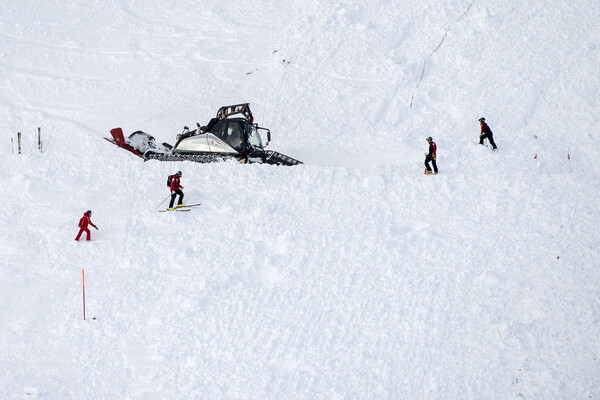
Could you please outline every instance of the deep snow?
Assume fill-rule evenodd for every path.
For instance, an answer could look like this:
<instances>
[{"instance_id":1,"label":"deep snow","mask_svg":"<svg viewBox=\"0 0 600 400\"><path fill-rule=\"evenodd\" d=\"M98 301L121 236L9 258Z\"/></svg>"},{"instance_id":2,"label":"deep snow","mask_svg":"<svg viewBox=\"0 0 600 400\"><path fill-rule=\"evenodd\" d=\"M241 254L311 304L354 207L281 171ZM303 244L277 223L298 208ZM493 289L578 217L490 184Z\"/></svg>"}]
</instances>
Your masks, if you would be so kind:
<instances>
[{"instance_id":1,"label":"deep snow","mask_svg":"<svg viewBox=\"0 0 600 400\"><path fill-rule=\"evenodd\" d=\"M0 19L0 115L3 125L0 146L0 194L5 211L0 218L0 397L12 399L407 399L458 398L591 399L600 397L600 308L598 151L600 4L590 0L530 4L518 1L378 1L368 5L358 1L207 2L173 1L48 1L4 2ZM258 165L145 162L101 139L119 125L126 134L141 129L171 144L184 125L207 122L221 105L250 102L258 123L273 130L272 148L306 163L290 168ZM154 212L166 195L165 176L182 169L187 203L204 203L187 214ZM440 176L422 175L426 135L438 143ZM496 153L476 144L479 117L486 116L500 150ZM92 242L74 242L79 218L86 209L94 210ZM87 321L82 320L81 268L86 272ZM23 155L15 154L17 131L23 132ZM37 151L36 127L42 127L43 153Z\"/></svg>"}]
</instances>

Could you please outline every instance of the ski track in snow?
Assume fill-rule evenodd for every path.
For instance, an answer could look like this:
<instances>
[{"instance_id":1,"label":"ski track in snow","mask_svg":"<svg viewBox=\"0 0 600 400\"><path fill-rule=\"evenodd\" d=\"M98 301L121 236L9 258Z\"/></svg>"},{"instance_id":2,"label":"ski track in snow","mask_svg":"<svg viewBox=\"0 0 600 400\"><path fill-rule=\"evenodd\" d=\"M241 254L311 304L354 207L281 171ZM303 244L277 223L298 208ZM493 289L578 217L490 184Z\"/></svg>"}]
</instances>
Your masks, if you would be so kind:
<instances>
[{"instance_id":1,"label":"ski track in snow","mask_svg":"<svg viewBox=\"0 0 600 400\"><path fill-rule=\"evenodd\" d=\"M23 2L6 5L0 24L0 116L4 122L0 156L0 197L7 211L0 216L0 369L0 397L11 399L123 399L240 398L263 399L598 398L600 383L598 233L599 207L595 139L599 130L598 4L585 0L545 7L517 2L412 2L365 5L359 2L210 3L200 7L190 2ZM221 105L250 102L258 123L274 132L271 148L306 162L299 167L145 162L101 139L119 125L127 135L139 128L171 144L184 125L207 122ZM168 194L164 179L182 169L186 203L203 203L187 213L159 213L154 210ZM439 176L422 176L426 135L438 142ZM478 117L487 116L500 151L477 145ZM74 242L79 218L86 209L93 209L92 242ZM82 320L81 269L86 273L87 321ZM44 153L37 152L36 127L41 125ZM16 131L23 131L23 154L16 153Z\"/></svg>"}]
</instances>

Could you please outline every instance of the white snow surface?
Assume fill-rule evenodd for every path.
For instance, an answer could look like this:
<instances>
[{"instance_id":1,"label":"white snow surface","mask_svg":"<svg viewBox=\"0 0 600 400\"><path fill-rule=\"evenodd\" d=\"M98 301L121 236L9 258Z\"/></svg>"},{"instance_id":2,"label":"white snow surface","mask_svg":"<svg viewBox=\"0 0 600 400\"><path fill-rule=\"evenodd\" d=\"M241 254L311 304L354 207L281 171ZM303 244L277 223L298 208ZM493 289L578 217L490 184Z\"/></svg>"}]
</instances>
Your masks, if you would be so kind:
<instances>
[{"instance_id":1,"label":"white snow surface","mask_svg":"<svg viewBox=\"0 0 600 400\"><path fill-rule=\"evenodd\" d=\"M187 1L5 0L0 17L0 202L0 399L596 399L600 397L599 125L600 3L596 0L533 2L514 0L377 0ZM139 129L172 144L184 125L206 124L220 106L250 102L257 122L273 131L271 148L305 162L299 166L146 162L102 139L114 127L122 127L126 136ZM168 194L165 177L181 169L186 203L203 203L189 212L159 213L154 210ZM438 143L439 176L422 175L427 135ZM93 210L92 242L74 242L79 218L87 208ZM486 116L500 151L477 145L480 116ZM85 269L87 320L83 320L81 269ZM22 154L17 154L17 131L23 134ZM37 147L37 127L41 127L43 153Z\"/></svg>"}]
</instances>

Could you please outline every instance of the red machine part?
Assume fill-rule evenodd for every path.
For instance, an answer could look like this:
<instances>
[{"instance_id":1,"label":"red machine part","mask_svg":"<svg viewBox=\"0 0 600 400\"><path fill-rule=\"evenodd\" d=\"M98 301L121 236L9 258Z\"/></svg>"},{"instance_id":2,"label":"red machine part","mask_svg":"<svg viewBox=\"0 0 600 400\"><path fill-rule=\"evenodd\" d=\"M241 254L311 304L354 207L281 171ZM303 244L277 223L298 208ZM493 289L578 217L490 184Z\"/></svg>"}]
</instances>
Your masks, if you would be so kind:
<instances>
[{"instance_id":1,"label":"red machine part","mask_svg":"<svg viewBox=\"0 0 600 400\"><path fill-rule=\"evenodd\" d=\"M119 128L115 128L110 130L111 136L112 134L113 139L105 138L104 139L126 150L127 150L143 159L143 153L127 144L125 141L124 135L122 130L119 126Z\"/></svg>"}]
</instances>

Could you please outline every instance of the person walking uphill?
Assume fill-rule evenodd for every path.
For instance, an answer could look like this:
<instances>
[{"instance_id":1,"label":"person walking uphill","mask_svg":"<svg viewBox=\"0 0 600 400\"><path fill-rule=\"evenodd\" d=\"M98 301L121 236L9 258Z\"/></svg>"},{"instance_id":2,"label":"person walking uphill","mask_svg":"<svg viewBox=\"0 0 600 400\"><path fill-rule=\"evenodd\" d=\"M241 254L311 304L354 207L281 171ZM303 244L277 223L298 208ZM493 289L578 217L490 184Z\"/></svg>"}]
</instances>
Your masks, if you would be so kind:
<instances>
[{"instance_id":1,"label":"person walking uphill","mask_svg":"<svg viewBox=\"0 0 600 400\"><path fill-rule=\"evenodd\" d=\"M484 139L488 138L489 143L493 146L493 151L497 150L497 147L494 141L493 137L493 133L485 121L485 120L484 116L479 119L481 131L480 132L480 139L479 144L483 145Z\"/></svg>"},{"instance_id":2,"label":"person walking uphill","mask_svg":"<svg viewBox=\"0 0 600 400\"><path fill-rule=\"evenodd\" d=\"M171 199L170 204L168 210L173 211L174 210L173 206L176 198L179 194L179 199L177 207L184 207L183 200L184 195L182 191L183 187L180 183L180 179L182 175L182 171L178 171L176 174L172 175L170 185L171 195Z\"/></svg>"},{"instance_id":3,"label":"person walking uphill","mask_svg":"<svg viewBox=\"0 0 600 400\"><path fill-rule=\"evenodd\" d=\"M89 241L91 240L91 234L89 228L88 230L88 225L94 226L93 227L98 231L98 227L91 221L92 210L87 210L83 215L80 220L78 225L80 229L78 234L75 239L75 241L79 241L80 238L83 232L87 233L86 234L86 240Z\"/></svg>"},{"instance_id":4,"label":"person walking uphill","mask_svg":"<svg viewBox=\"0 0 600 400\"><path fill-rule=\"evenodd\" d=\"M436 160L437 144L433 141L432 137L425 138L429 144L429 150L426 154L425 162L424 163L426 168L424 172L426 174L432 174L432 171L429 162L431 162L433 167L433 174L438 174L438 170Z\"/></svg>"}]
</instances>

